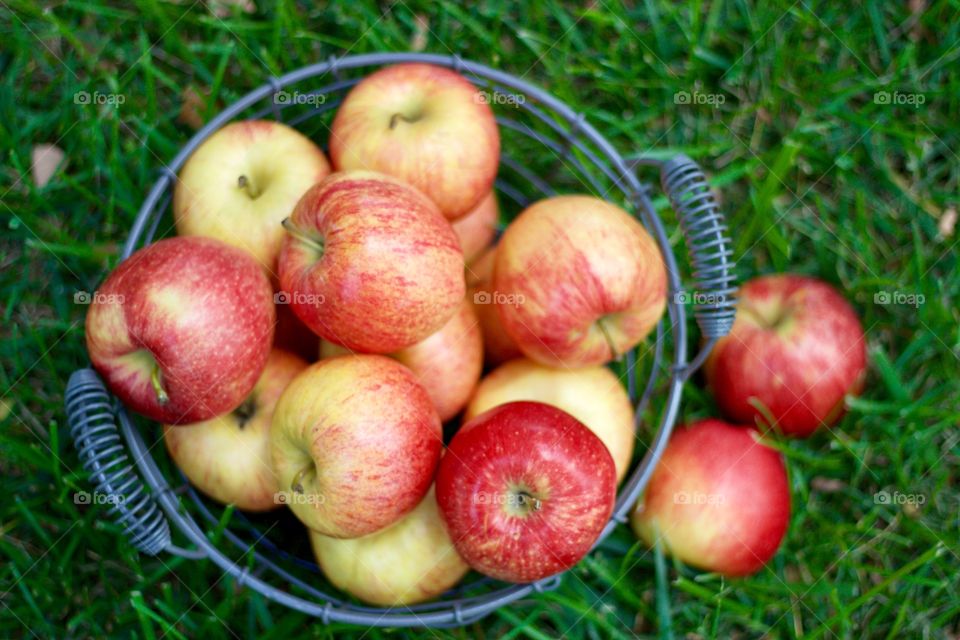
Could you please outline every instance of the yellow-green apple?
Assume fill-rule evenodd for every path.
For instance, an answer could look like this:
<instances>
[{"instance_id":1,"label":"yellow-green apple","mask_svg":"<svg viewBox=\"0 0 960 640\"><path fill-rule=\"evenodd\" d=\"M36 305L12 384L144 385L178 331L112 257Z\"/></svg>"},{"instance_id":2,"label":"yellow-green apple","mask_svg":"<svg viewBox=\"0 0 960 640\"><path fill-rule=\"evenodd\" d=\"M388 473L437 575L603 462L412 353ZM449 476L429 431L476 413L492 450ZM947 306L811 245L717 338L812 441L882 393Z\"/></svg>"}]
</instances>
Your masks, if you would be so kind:
<instances>
[{"instance_id":1,"label":"yellow-green apple","mask_svg":"<svg viewBox=\"0 0 960 640\"><path fill-rule=\"evenodd\" d=\"M247 398L232 412L201 422L184 426L164 425L164 440L172 458L194 486L221 503L234 504L241 509L253 511L266 511L280 506L277 495L280 489L270 461L269 433L276 404L285 388L295 376L307 367L307 363L299 357L279 349L272 349L262 374Z\"/></svg>"},{"instance_id":2,"label":"yellow-green apple","mask_svg":"<svg viewBox=\"0 0 960 640\"><path fill-rule=\"evenodd\" d=\"M281 288L294 312L308 327L323 338L354 351L388 354L416 343L441 328L455 313L465 293L462 253L452 227L425 195L393 178L372 172L355 171L334 174L306 192L284 225L288 232L282 247L279 265Z\"/></svg>"},{"instance_id":3,"label":"yellow-green apple","mask_svg":"<svg viewBox=\"0 0 960 640\"><path fill-rule=\"evenodd\" d=\"M466 267L467 298L474 306L474 310L478 319L483 339L485 363L494 366L523 355L520 349L504 328L494 299L493 282L493 270L497 247L490 247L473 263Z\"/></svg>"},{"instance_id":4,"label":"yellow-green apple","mask_svg":"<svg viewBox=\"0 0 960 640\"><path fill-rule=\"evenodd\" d=\"M593 197L572 194L542 200L527 208L508 226L498 246L494 277L494 295L503 325L527 357L547 365L572 367L602 364L616 358L642 341L662 316L666 301L666 272L658 246L637 220L615 205Z\"/></svg>"},{"instance_id":5,"label":"yellow-green apple","mask_svg":"<svg viewBox=\"0 0 960 640\"><path fill-rule=\"evenodd\" d=\"M364 537L351 539L338 539L311 532L310 539L317 562L330 582L340 589L368 603L388 607L409 605L434 598L455 585L470 569L456 551L439 514L433 487L416 508L390 527Z\"/></svg>"},{"instance_id":6,"label":"yellow-green apple","mask_svg":"<svg viewBox=\"0 0 960 640\"><path fill-rule=\"evenodd\" d=\"M491 189L498 167L500 146L498 129L492 112L479 90L462 76L451 70L426 64L401 64L382 69L368 76L352 89L338 110L331 129L330 156L337 170L367 169L392 175L416 187L432 199L448 219L454 220L470 212Z\"/></svg>"},{"instance_id":7,"label":"yellow-green apple","mask_svg":"<svg viewBox=\"0 0 960 640\"><path fill-rule=\"evenodd\" d=\"M630 465L635 441L634 412L628 394L615 374L604 366L597 366L574 369L559 369L546 366L521 358L503 364L483 378L471 398L464 415L465 422L494 407L510 402L524 400L542 402L562 409L584 424L603 441L614 460L618 482L623 479Z\"/></svg>"},{"instance_id":8,"label":"yellow-green apple","mask_svg":"<svg viewBox=\"0 0 960 640\"><path fill-rule=\"evenodd\" d=\"M468 265L480 255L492 242L496 234L499 212L495 191L491 191L472 211L452 223L453 228L459 240L464 257L464 261Z\"/></svg>"},{"instance_id":9,"label":"yellow-green apple","mask_svg":"<svg viewBox=\"0 0 960 640\"><path fill-rule=\"evenodd\" d=\"M754 278L741 287L734 325L729 335L719 340L706 363L706 379L723 414L735 422L751 424L759 418L765 422L772 418L780 431L791 436L807 437L820 427L831 425L843 414L846 394L856 395L862 390L866 369L867 355L863 328L855 312L843 296L827 283L808 277L788 273Z\"/></svg>"},{"instance_id":10,"label":"yellow-green apple","mask_svg":"<svg viewBox=\"0 0 960 640\"><path fill-rule=\"evenodd\" d=\"M458 312L438 331L418 343L389 355L410 369L429 395L442 422L451 419L465 406L480 378L483 365L483 349L481 333L471 304L464 299ZM350 354L348 350L323 340L319 351L322 358Z\"/></svg>"},{"instance_id":11,"label":"yellow-green apple","mask_svg":"<svg viewBox=\"0 0 960 640\"><path fill-rule=\"evenodd\" d=\"M616 489L615 465L603 442L573 416L555 407L537 402L513 402L496 407L468 421L453 438L441 462L436 477L437 502L457 551L471 567L486 575L506 581L524 583L538 580L573 567L591 548L612 514Z\"/></svg>"},{"instance_id":12,"label":"yellow-green apple","mask_svg":"<svg viewBox=\"0 0 960 640\"><path fill-rule=\"evenodd\" d=\"M299 320L282 294L278 293L274 297L280 301L276 306L277 323L275 329L274 347L286 350L299 356L308 362L316 361L320 342L320 338Z\"/></svg>"},{"instance_id":13,"label":"yellow-green apple","mask_svg":"<svg viewBox=\"0 0 960 640\"><path fill-rule=\"evenodd\" d=\"M152 419L169 424L186 424L205 420L234 410L253 388L264 367L272 345L275 317L272 288L265 274L248 254L212 238L180 237L161 240L142 249L125 260L106 278L86 316L86 346L93 364L116 396L129 408Z\"/></svg>"},{"instance_id":14,"label":"yellow-green apple","mask_svg":"<svg viewBox=\"0 0 960 640\"><path fill-rule=\"evenodd\" d=\"M408 369L391 358L375 355L352 355L323 360L308 367L291 382L277 404L271 431L271 459L287 505L306 526L321 534L341 538L361 537L387 527L415 508L430 487L442 446L442 425L428 395Z\"/></svg>"},{"instance_id":15,"label":"yellow-green apple","mask_svg":"<svg viewBox=\"0 0 960 640\"><path fill-rule=\"evenodd\" d=\"M330 173L330 166L321 149L306 137L290 127L275 121L247 120L228 124L209 137L190 157L182 169L174 192L173 211L178 234L212 237L248 251L275 281L276 263L284 233L281 224L307 189Z\"/></svg>"},{"instance_id":16,"label":"yellow-green apple","mask_svg":"<svg viewBox=\"0 0 960 640\"><path fill-rule=\"evenodd\" d=\"M763 443L759 432L753 428L736 426L714 419L707 419L677 430L671 439L653 473L645 493L631 514L631 522L636 533L652 547L658 540L667 551L687 564L729 576L741 576L755 573L774 555L786 532L790 516L790 493L785 465L779 452Z\"/></svg>"}]
</instances>

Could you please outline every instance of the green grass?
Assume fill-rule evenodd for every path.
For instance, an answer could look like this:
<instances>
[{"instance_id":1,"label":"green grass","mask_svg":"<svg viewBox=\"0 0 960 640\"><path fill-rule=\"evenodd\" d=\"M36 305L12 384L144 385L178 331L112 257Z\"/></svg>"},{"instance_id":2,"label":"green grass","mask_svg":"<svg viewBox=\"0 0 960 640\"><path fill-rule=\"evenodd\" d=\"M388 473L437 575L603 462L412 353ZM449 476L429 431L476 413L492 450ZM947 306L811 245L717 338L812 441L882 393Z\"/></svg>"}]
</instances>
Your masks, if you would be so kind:
<instances>
[{"instance_id":1,"label":"green grass","mask_svg":"<svg viewBox=\"0 0 960 640\"><path fill-rule=\"evenodd\" d=\"M252 15L233 10L220 19L201 3L40 3L0 1L0 180L2 324L0 328L0 475L0 637L254 637L422 637L429 634L327 627L239 588L210 563L140 556L122 541L104 506L75 506L73 493L90 488L68 435L61 403L69 373L84 364L83 306L73 304L74 291L92 291L111 265L158 169L194 132L177 118L188 87L204 97L198 114L205 119L271 76L338 54L410 49L422 15L426 51L459 54L525 77L577 108L623 152L687 153L703 163L721 193L734 237L740 278L784 269L822 277L845 291L867 326L872 365L866 390L834 432L782 444L791 474L794 509L788 538L768 568L751 579L729 581L661 560L622 529L564 579L559 590L520 602L461 630L437 633L436 637L606 637L947 638L960 634L960 497L956 480L960 413L957 234L938 229L960 192L960 6L956 1L831 3L740 0L574 5L483 1L466 5L404 1L393 4L260 2ZM30 180L31 148L54 142L66 153L66 166L42 189ZM709 416L715 409L695 379L685 394L684 417ZM75 104L78 91L124 95L120 106ZM879 491L924 496L920 507L876 503ZM876 304L878 292L923 295L922 305ZM873 97L887 91L921 104L881 104ZM721 104L675 104L681 91L702 97ZM549 172L554 159L524 157L537 172Z\"/></svg>"}]
</instances>

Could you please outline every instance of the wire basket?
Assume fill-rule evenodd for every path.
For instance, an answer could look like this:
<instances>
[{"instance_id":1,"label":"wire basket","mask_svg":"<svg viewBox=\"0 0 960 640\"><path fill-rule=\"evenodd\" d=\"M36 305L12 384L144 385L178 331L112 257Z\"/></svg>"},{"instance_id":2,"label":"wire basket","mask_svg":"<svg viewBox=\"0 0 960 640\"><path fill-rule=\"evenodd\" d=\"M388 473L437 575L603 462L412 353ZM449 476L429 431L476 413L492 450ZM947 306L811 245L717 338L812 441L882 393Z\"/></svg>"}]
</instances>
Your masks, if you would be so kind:
<instances>
[{"instance_id":1,"label":"wire basket","mask_svg":"<svg viewBox=\"0 0 960 640\"><path fill-rule=\"evenodd\" d=\"M122 253L122 259L153 241L169 207L176 174L193 151L220 127L238 118L271 118L292 125L316 140L325 140L330 117L351 87L376 66L418 61L454 69L479 87L497 115L503 150L496 188L505 209L519 210L534 200L562 191L585 192L619 203L638 217L659 245L666 267L668 283L667 315L658 324L655 343L626 353L622 365L630 397L635 403L638 429L650 411L649 426L657 425L648 449L620 489L613 513L596 544L628 519L628 513L648 481L677 420L684 382L699 368L718 338L727 334L733 322L735 287L730 241L718 207L700 167L682 154L664 161L643 155L629 162L577 112L545 92L515 76L454 56L408 53L383 53L332 58L272 79L222 111L200 130L161 172L138 213ZM250 516L234 511L214 544L206 533L217 529L225 509L195 492L162 452L155 424L137 425L131 415L109 392L95 372L88 367L72 374L64 397L70 432L92 483L108 500L114 520L137 549L150 556L165 552L193 559L209 559L240 583L272 600L327 622L386 627L413 626L446 627L465 625L527 595L555 589L563 574L528 584L515 586L475 575L434 602L394 608L361 606L326 585L307 547L292 550L279 546L273 531L287 529L284 515ZM660 184L684 236L692 272L690 291L684 290L665 227L653 206L654 189L634 175L638 166L659 169ZM688 361L687 309L692 307L702 338L700 351ZM519 159L547 152L554 166L538 175ZM187 543L175 546L171 530ZM650 401L656 392L656 408Z\"/></svg>"}]
</instances>

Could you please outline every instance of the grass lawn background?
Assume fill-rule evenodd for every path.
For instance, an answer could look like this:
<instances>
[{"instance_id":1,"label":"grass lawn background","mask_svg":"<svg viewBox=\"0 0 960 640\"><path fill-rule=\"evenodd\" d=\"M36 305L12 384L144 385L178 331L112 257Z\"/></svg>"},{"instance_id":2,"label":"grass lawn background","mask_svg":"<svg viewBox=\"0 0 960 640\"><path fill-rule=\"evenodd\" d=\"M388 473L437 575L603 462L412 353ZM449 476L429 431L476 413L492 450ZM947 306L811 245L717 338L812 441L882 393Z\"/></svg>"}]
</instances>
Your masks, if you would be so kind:
<instances>
[{"instance_id":1,"label":"grass lawn background","mask_svg":"<svg viewBox=\"0 0 960 640\"><path fill-rule=\"evenodd\" d=\"M435 637L606 637L955 638L960 634L960 500L956 478L960 408L956 208L960 173L960 6L955 2L751 2L747 0L570 4L497 2L295 3L239 3L99 2L39 3L2 0L0 4L0 250L3 315L0 349L0 637L365 637L433 637L424 631L388 632L322 625L238 587L210 563L138 556L110 522L106 506L75 505L75 492L90 489L65 426L61 401L68 374L85 363L82 305L74 304L75 291L92 291L110 268L156 172L206 119L268 78L336 54L417 50L460 55L523 76L579 110L623 152L686 153L703 164L720 193L733 234L740 278L786 270L819 276L846 292L867 327L871 362L867 389L832 433L785 443L795 507L785 543L766 570L752 578L732 582L668 562L658 580L654 556L622 529L566 577L558 590L507 608L461 630L437 632ZM42 188L31 174L31 155L40 144L54 144L65 152L61 167ZM705 417L716 410L696 379L685 394L684 418ZM78 91L123 96L123 104L77 104ZM523 161L546 173L557 159L532 154ZM678 105L678 92L714 98ZM672 241L682 254L682 238L671 223Z\"/></svg>"}]
</instances>

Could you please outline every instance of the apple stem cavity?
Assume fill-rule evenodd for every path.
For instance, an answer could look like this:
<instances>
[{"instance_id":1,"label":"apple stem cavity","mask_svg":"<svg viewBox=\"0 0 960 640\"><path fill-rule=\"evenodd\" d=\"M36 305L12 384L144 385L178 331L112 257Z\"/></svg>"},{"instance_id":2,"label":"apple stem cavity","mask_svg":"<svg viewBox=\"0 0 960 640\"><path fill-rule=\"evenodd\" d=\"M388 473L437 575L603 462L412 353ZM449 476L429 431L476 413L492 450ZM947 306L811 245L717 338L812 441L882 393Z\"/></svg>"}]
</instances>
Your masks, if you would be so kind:
<instances>
[{"instance_id":1,"label":"apple stem cavity","mask_svg":"<svg viewBox=\"0 0 960 640\"><path fill-rule=\"evenodd\" d=\"M602 317L597 320L597 325L604 337L610 349L613 359L618 361L621 360L622 356L606 324L606 318Z\"/></svg>"},{"instance_id":2,"label":"apple stem cavity","mask_svg":"<svg viewBox=\"0 0 960 640\"><path fill-rule=\"evenodd\" d=\"M303 494L304 492L303 481L304 477L313 470L313 464L308 464L296 473L291 482L291 491L298 494Z\"/></svg>"},{"instance_id":3,"label":"apple stem cavity","mask_svg":"<svg viewBox=\"0 0 960 640\"><path fill-rule=\"evenodd\" d=\"M160 366L155 364L151 372L150 381L156 395L158 403L162 406L166 405L169 401L169 397L162 385L161 378Z\"/></svg>"},{"instance_id":4,"label":"apple stem cavity","mask_svg":"<svg viewBox=\"0 0 960 640\"><path fill-rule=\"evenodd\" d=\"M239 428L243 429L256 412L256 404L252 397L249 397L234 410L234 414L237 419Z\"/></svg>"},{"instance_id":5,"label":"apple stem cavity","mask_svg":"<svg viewBox=\"0 0 960 640\"><path fill-rule=\"evenodd\" d=\"M238 187L246 191L247 195L252 199L256 199L261 193L255 186L252 181L245 175L240 175L238 179Z\"/></svg>"},{"instance_id":6,"label":"apple stem cavity","mask_svg":"<svg viewBox=\"0 0 960 640\"><path fill-rule=\"evenodd\" d=\"M402 121L408 123L414 123L421 119L419 115L411 117L399 112L393 114L389 122L389 129L393 130L397 126L398 121Z\"/></svg>"},{"instance_id":7,"label":"apple stem cavity","mask_svg":"<svg viewBox=\"0 0 960 640\"><path fill-rule=\"evenodd\" d=\"M314 249L322 256L325 250L325 246L323 240L318 240L309 236L294 226L292 220L288 217L283 220L281 224L288 233L302 243Z\"/></svg>"}]
</instances>

